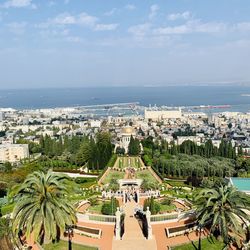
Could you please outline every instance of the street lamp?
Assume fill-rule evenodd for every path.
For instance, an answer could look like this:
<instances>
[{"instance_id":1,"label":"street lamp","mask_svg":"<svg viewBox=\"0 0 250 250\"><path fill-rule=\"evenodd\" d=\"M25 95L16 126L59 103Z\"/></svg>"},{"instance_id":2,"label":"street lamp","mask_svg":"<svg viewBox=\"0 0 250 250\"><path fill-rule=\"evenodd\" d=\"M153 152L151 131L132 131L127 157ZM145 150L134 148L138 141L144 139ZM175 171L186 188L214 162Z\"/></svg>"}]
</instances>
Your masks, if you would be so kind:
<instances>
[{"instance_id":1,"label":"street lamp","mask_svg":"<svg viewBox=\"0 0 250 250\"><path fill-rule=\"evenodd\" d=\"M71 226L66 226L66 228L65 232L68 236L68 250L72 250L72 238L74 234L73 229L73 227Z\"/></svg>"},{"instance_id":2,"label":"street lamp","mask_svg":"<svg viewBox=\"0 0 250 250\"><path fill-rule=\"evenodd\" d=\"M200 224L198 225L199 237L198 250L201 250L201 234L203 227L204 226Z\"/></svg>"}]
</instances>

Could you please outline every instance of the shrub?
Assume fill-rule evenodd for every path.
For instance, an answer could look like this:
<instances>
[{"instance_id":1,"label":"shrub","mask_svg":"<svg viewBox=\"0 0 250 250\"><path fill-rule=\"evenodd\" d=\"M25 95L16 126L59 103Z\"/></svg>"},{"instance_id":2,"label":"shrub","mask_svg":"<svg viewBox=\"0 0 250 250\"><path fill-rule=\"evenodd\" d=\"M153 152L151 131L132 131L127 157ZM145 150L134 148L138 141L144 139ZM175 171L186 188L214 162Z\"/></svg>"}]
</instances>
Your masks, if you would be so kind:
<instances>
[{"instance_id":1,"label":"shrub","mask_svg":"<svg viewBox=\"0 0 250 250\"><path fill-rule=\"evenodd\" d=\"M143 208L145 212L147 209L148 206L149 208L149 209L152 215L154 215L160 212L160 205L159 203L155 201L153 197L149 198L144 201L144 206Z\"/></svg>"},{"instance_id":2,"label":"shrub","mask_svg":"<svg viewBox=\"0 0 250 250\"><path fill-rule=\"evenodd\" d=\"M172 199L168 198L164 198L162 202L160 203L163 205L165 205L170 206L172 202Z\"/></svg>"},{"instance_id":3,"label":"shrub","mask_svg":"<svg viewBox=\"0 0 250 250\"><path fill-rule=\"evenodd\" d=\"M111 201L104 203L101 210L102 214L107 215L115 215L116 210L117 212L117 207L119 207L119 203L117 199L113 197L112 196Z\"/></svg>"},{"instance_id":4,"label":"shrub","mask_svg":"<svg viewBox=\"0 0 250 250\"><path fill-rule=\"evenodd\" d=\"M144 190L156 189L156 184L145 179L144 179L141 185L141 188Z\"/></svg>"},{"instance_id":5,"label":"shrub","mask_svg":"<svg viewBox=\"0 0 250 250\"><path fill-rule=\"evenodd\" d=\"M146 166L152 166L152 162L153 164L151 157L150 159L149 155L146 154L142 156L142 158Z\"/></svg>"},{"instance_id":6,"label":"shrub","mask_svg":"<svg viewBox=\"0 0 250 250\"><path fill-rule=\"evenodd\" d=\"M91 197L87 200L89 200L91 206L94 206L98 204L98 200L97 197L93 196L95 197Z\"/></svg>"},{"instance_id":7,"label":"shrub","mask_svg":"<svg viewBox=\"0 0 250 250\"><path fill-rule=\"evenodd\" d=\"M119 189L119 185L116 179L111 179L109 185L109 189L113 191L117 191Z\"/></svg>"},{"instance_id":8,"label":"shrub","mask_svg":"<svg viewBox=\"0 0 250 250\"><path fill-rule=\"evenodd\" d=\"M107 167L113 167L117 159L117 155L115 154L114 153L107 164Z\"/></svg>"},{"instance_id":9,"label":"shrub","mask_svg":"<svg viewBox=\"0 0 250 250\"><path fill-rule=\"evenodd\" d=\"M75 183L79 184L83 184L89 182L95 182L96 180L96 178L90 178L80 177L76 177L78 178L74 178L72 179L76 182Z\"/></svg>"}]
</instances>

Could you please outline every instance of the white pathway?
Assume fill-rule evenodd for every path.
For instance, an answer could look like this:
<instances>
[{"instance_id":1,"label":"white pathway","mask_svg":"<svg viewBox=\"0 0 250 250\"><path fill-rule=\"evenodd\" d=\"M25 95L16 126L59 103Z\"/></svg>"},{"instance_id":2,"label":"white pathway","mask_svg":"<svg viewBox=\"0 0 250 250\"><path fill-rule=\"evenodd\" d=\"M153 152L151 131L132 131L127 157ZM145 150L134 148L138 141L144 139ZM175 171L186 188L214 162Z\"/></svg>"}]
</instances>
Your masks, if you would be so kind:
<instances>
[{"instance_id":1,"label":"white pathway","mask_svg":"<svg viewBox=\"0 0 250 250\"><path fill-rule=\"evenodd\" d=\"M156 242L154 238L149 240L147 240L144 236L142 232L142 230L137 220L134 216L134 208L136 207L136 203L133 201L126 203L124 210L125 214L125 232L123 236L122 240L113 240L113 250L157 250Z\"/></svg>"},{"instance_id":2,"label":"white pathway","mask_svg":"<svg viewBox=\"0 0 250 250\"><path fill-rule=\"evenodd\" d=\"M82 177L87 178L96 178L99 176L97 175L93 175L83 174L75 173L61 172L53 172L56 173L63 174L67 175L72 178Z\"/></svg>"}]
</instances>

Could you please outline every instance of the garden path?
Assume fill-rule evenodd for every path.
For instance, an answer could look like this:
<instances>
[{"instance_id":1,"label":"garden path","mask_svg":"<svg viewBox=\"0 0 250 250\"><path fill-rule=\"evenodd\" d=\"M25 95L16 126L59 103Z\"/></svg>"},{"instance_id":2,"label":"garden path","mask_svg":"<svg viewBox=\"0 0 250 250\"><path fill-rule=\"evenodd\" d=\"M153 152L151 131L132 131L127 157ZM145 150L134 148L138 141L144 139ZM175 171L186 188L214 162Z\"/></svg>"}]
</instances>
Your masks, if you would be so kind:
<instances>
[{"instance_id":1,"label":"garden path","mask_svg":"<svg viewBox=\"0 0 250 250\"><path fill-rule=\"evenodd\" d=\"M113 250L156 250L157 248L155 238L148 240L143 236L142 230L137 220L134 216L134 209L135 209L137 205L135 201L131 201L131 202L126 203L124 207L125 217L125 232L123 237L122 240L113 240Z\"/></svg>"}]
</instances>

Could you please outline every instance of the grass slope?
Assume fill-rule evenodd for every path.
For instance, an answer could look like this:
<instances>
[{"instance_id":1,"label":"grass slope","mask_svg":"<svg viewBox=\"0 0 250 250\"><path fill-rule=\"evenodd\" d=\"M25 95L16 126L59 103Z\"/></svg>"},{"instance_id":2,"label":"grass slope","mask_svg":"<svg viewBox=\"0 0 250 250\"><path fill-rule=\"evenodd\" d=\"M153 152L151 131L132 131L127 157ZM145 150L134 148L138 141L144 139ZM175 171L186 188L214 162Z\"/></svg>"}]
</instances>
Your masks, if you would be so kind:
<instances>
[{"instance_id":1,"label":"grass slope","mask_svg":"<svg viewBox=\"0 0 250 250\"><path fill-rule=\"evenodd\" d=\"M209 237L207 238L202 240L201 247L202 250L220 250L224 249L224 243L217 240L213 237ZM179 246L171 248L171 249L176 250L197 250L198 248L198 242L199 241L195 242Z\"/></svg>"},{"instance_id":2,"label":"grass slope","mask_svg":"<svg viewBox=\"0 0 250 250\"><path fill-rule=\"evenodd\" d=\"M46 250L68 250L68 242L64 241L62 241L62 240L54 244L52 243L45 245L44 248ZM72 243L72 249L77 250L96 250L99 248L94 247L86 246Z\"/></svg>"}]
</instances>

